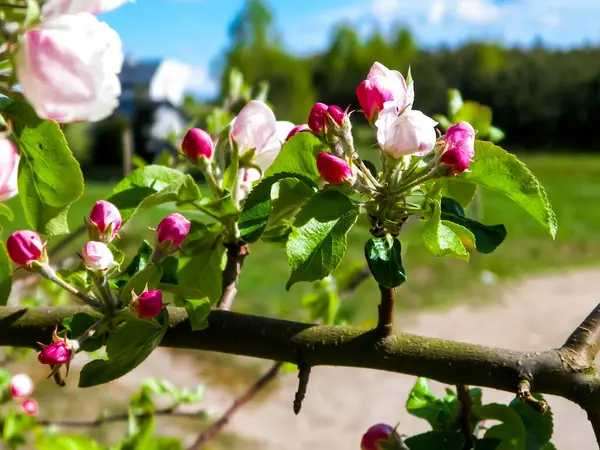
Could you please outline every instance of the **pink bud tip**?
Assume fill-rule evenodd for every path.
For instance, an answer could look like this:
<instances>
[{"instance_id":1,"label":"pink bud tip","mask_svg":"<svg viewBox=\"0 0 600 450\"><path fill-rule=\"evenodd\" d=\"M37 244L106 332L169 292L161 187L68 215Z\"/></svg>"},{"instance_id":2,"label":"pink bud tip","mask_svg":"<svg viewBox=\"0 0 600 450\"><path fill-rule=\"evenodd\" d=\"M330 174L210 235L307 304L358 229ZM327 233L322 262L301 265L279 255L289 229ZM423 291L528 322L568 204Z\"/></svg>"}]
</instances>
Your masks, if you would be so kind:
<instances>
[{"instance_id":1,"label":"pink bud tip","mask_svg":"<svg viewBox=\"0 0 600 450\"><path fill-rule=\"evenodd\" d=\"M374 77L365 80L359 84L356 90L357 97L362 110L369 120L373 120L376 114L384 108L384 103L388 101L394 101L393 92L385 87L381 77Z\"/></svg>"},{"instance_id":2,"label":"pink bud tip","mask_svg":"<svg viewBox=\"0 0 600 450\"><path fill-rule=\"evenodd\" d=\"M327 111L329 116L339 125L341 126L343 122L345 115L344 111L338 106L336 105L332 105L330 106L329 106Z\"/></svg>"},{"instance_id":3,"label":"pink bud tip","mask_svg":"<svg viewBox=\"0 0 600 450\"><path fill-rule=\"evenodd\" d=\"M91 270L100 270L104 271L110 268L114 263L114 256L112 252L105 243L95 241L89 241L84 245L81 255L86 267Z\"/></svg>"},{"instance_id":4,"label":"pink bud tip","mask_svg":"<svg viewBox=\"0 0 600 450\"><path fill-rule=\"evenodd\" d=\"M38 361L43 364L52 365L60 365L68 363L72 358L72 350L64 340L58 340L45 347L38 355Z\"/></svg>"},{"instance_id":5,"label":"pink bud tip","mask_svg":"<svg viewBox=\"0 0 600 450\"><path fill-rule=\"evenodd\" d=\"M11 377L11 394L13 398L18 398L27 397L32 394L34 389L34 385L32 379L26 374L16 374Z\"/></svg>"},{"instance_id":6,"label":"pink bud tip","mask_svg":"<svg viewBox=\"0 0 600 450\"><path fill-rule=\"evenodd\" d=\"M41 260L43 254L44 244L39 234L33 231L24 230L13 233L7 240L7 249L10 259L16 264L22 266L26 266L32 262Z\"/></svg>"},{"instance_id":7,"label":"pink bud tip","mask_svg":"<svg viewBox=\"0 0 600 450\"><path fill-rule=\"evenodd\" d=\"M90 223L95 225L101 234L106 236L106 241L110 241L116 236L122 225L122 217L117 207L111 203L103 200L96 202L90 214L89 219Z\"/></svg>"},{"instance_id":8,"label":"pink bud tip","mask_svg":"<svg viewBox=\"0 0 600 450\"><path fill-rule=\"evenodd\" d=\"M177 213L173 213L162 220L157 227L157 237L159 243L170 241L172 247L179 247L181 246L190 230L191 222L181 215Z\"/></svg>"},{"instance_id":9,"label":"pink bud tip","mask_svg":"<svg viewBox=\"0 0 600 450\"><path fill-rule=\"evenodd\" d=\"M299 124L301 125L297 125L290 131L285 140L287 141L299 132L310 131L310 127L306 124Z\"/></svg>"},{"instance_id":10,"label":"pink bud tip","mask_svg":"<svg viewBox=\"0 0 600 450\"><path fill-rule=\"evenodd\" d=\"M159 315L163 306L163 301L162 292L158 290L152 290L142 293L135 301L134 310L139 317L143 319L151 319Z\"/></svg>"},{"instance_id":11,"label":"pink bud tip","mask_svg":"<svg viewBox=\"0 0 600 450\"><path fill-rule=\"evenodd\" d=\"M37 414L38 410L38 405L36 401L32 399L28 399L24 401L23 402L21 406L23 410L26 414L30 416L34 416Z\"/></svg>"},{"instance_id":12,"label":"pink bud tip","mask_svg":"<svg viewBox=\"0 0 600 450\"><path fill-rule=\"evenodd\" d=\"M211 136L204 130L197 128L191 128L186 134L182 142L182 151L192 162L197 163L201 157L208 159L212 157L214 150L214 145Z\"/></svg>"},{"instance_id":13,"label":"pink bud tip","mask_svg":"<svg viewBox=\"0 0 600 450\"><path fill-rule=\"evenodd\" d=\"M470 165L471 161L475 154L474 148L475 132L472 126L468 122L462 121L451 126L445 134L444 139L447 145L447 148L442 155L440 161L447 166L447 175L457 175L467 170Z\"/></svg>"},{"instance_id":14,"label":"pink bud tip","mask_svg":"<svg viewBox=\"0 0 600 450\"><path fill-rule=\"evenodd\" d=\"M328 106L322 103L316 103L312 108L309 115L308 122L309 127L316 135L320 136L324 134L326 129L326 118Z\"/></svg>"},{"instance_id":15,"label":"pink bud tip","mask_svg":"<svg viewBox=\"0 0 600 450\"><path fill-rule=\"evenodd\" d=\"M324 152L317 154L316 161L317 168L322 178L327 182L331 184L340 184L352 178L353 174L351 169L346 161L334 155Z\"/></svg>"},{"instance_id":16,"label":"pink bud tip","mask_svg":"<svg viewBox=\"0 0 600 450\"><path fill-rule=\"evenodd\" d=\"M391 426L386 424L381 423L371 426L363 436L361 442L361 450L380 450L381 448L378 443L390 442L391 439L398 440L399 436Z\"/></svg>"}]
</instances>

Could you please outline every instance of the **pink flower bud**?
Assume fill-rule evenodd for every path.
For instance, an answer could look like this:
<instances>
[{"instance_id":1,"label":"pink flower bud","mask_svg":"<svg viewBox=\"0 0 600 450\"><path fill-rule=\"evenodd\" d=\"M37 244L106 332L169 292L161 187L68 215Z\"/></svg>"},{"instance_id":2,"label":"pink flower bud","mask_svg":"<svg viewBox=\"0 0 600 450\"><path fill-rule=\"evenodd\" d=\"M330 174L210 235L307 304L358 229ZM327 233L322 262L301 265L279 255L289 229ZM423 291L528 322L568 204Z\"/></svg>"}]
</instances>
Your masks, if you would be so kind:
<instances>
[{"instance_id":1,"label":"pink flower bud","mask_svg":"<svg viewBox=\"0 0 600 450\"><path fill-rule=\"evenodd\" d=\"M328 106L322 103L315 103L310 112L308 120L308 126L318 137L324 134L326 130L327 116Z\"/></svg>"},{"instance_id":2,"label":"pink flower bud","mask_svg":"<svg viewBox=\"0 0 600 450\"><path fill-rule=\"evenodd\" d=\"M90 234L92 239L101 241L107 243L114 239L122 225L122 218L120 213L116 206L109 202L101 200L96 202L90 214L89 218Z\"/></svg>"},{"instance_id":3,"label":"pink flower bud","mask_svg":"<svg viewBox=\"0 0 600 450\"><path fill-rule=\"evenodd\" d=\"M299 124L301 125L297 125L290 131L285 140L287 141L299 132L310 131L310 127L306 124Z\"/></svg>"},{"instance_id":4,"label":"pink flower bud","mask_svg":"<svg viewBox=\"0 0 600 450\"><path fill-rule=\"evenodd\" d=\"M351 169L347 162L343 159L325 152L322 152L317 155L316 160L317 168L322 178L327 182L331 184L340 184L354 177Z\"/></svg>"},{"instance_id":5,"label":"pink flower bud","mask_svg":"<svg viewBox=\"0 0 600 450\"><path fill-rule=\"evenodd\" d=\"M447 175L457 175L467 170L475 153L474 148L475 132L472 126L468 122L462 121L451 126L444 137L447 147L441 157L440 161L447 166Z\"/></svg>"},{"instance_id":6,"label":"pink flower bud","mask_svg":"<svg viewBox=\"0 0 600 450\"><path fill-rule=\"evenodd\" d=\"M43 260L44 255L44 248L45 246L40 236L34 231L25 230L13 233L7 240L7 249L10 259L16 264L22 266L28 266L31 262Z\"/></svg>"},{"instance_id":7,"label":"pink flower bud","mask_svg":"<svg viewBox=\"0 0 600 450\"><path fill-rule=\"evenodd\" d=\"M133 307L134 312L142 319L151 319L159 315L163 306L163 301L162 292L158 290L151 290L142 293L139 297L134 296Z\"/></svg>"},{"instance_id":8,"label":"pink flower bud","mask_svg":"<svg viewBox=\"0 0 600 450\"><path fill-rule=\"evenodd\" d=\"M157 238L159 243L170 242L170 246L173 248L177 248L181 246L190 230L191 222L181 215L177 213L173 213L162 220L157 227Z\"/></svg>"},{"instance_id":9,"label":"pink flower bud","mask_svg":"<svg viewBox=\"0 0 600 450\"><path fill-rule=\"evenodd\" d=\"M332 105L328 107L327 111L328 115L332 118L332 120L340 126L342 126L345 115L344 111L338 106L336 105Z\"/></svg>"},{"instance_id":10,"label":"pink flower bud","mask_svg":"<svg viewBox=\"0 0 600 450\"><path fill-rule=\"evenodd\" d=\"M381 423L371 426L363 436L361 442L361 450L379 450L382 448L378 444L394 442L400 439L394 428L386 424Z\"/></svg>"},{"instance_id":11,"label":"pink flower bud","mask_svg":"<svg viewBox=\"0 0 600 450\"><path fill-rule=\"evenodd\" d=\"M18 173L18 169L20 158L16 148L10 140L4 137L0 137L0 202L2 202L17 195L18 191L17 179Z\"/></svg>"},{"instance_id":12,"label":"pink flower bud","mask_svg":"<svg viewBox=\"0 0 600 450\"><path fill-rule=\"evenodd\" d=\"M44 348L38 355L38 361L43 364L52 365L61 365L69 363L71 360L73 355L73 351L66 340L57 340Z\"/></svg>"},{"instance_id":13,"label":"pink flower bud","mask_svg":"<svg viewBox=\"0 0 600 450\"><path fill-rule=\"evenodd\" d=\"M32 379L26 374L16 374L11 377L11 383L10 385L12 398L16 398L27 397L32 394L34 389L34 385Z\"/></svg>"},{"instance_id":14,"label":"pink flower bud","mask_svg":"<svg viewBox=\"0 0 600 450\"><path fill-rule=\"evenodd\" d=\"M38 405L36 401L32 399L28 399L22 402L21 406L22 408L25 413L30 416L34 416L37 414L38 410Z\"/></svg>"},{"instance_id":15,"label":"pink flower bud","mask_svg":"<svg viewBox=\"0 0 600 450\"><path fill-rule=\"evenodd\" d=\"M114 265L114 257L111 250L109 249L107 245L101 242L94 241L90 241L85 244L82 251L81 256L87 269L95 271L99 270L104 271Z\"/></svg>"},{"instance_id":16,"label":"pink flower bud","mask_svg":"<svg viewBox=\"0 0 600 450\"><path fill-rule=\"evenodd\" d=\"M371 78L367 79L360 83L356 90L357 97L360 105L365 115L369 121L376 119L376 114L380 112L384 107L384 103L390 101L394 101L394 93L387 87L388 84L383 77L376 76Z\"/></svg>"},{"instance_id":17,"label":"pink flower bud","mask_svg":"<svg viewBox=\"0 0 600 450\"><path fill-rule=\"evenodd\" d=\"M192 162L196 163L203 157L210 160L214 151L214 145L211 136L205 131L199 128L191 128L186 134L182 142L182 151Z\"/></svg>"}]
</instances>

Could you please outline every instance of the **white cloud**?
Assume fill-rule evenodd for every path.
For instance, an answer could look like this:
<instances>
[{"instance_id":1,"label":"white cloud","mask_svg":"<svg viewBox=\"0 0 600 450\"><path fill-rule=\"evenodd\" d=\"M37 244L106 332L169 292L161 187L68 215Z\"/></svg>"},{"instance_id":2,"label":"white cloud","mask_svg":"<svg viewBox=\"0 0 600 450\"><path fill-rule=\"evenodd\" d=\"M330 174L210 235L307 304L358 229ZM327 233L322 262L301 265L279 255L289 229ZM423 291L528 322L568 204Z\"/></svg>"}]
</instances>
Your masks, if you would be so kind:
<instances>
[{"instance_id":1,"label":"white cloud","mask_svg":"<svg viewBox=\"0 0 600 450\"><path fill-rule=\"evenodd\" d=\"M191 92L201 97L206 98L215 97L218 93L219 85L215 80L208 76L207 70L202 67L192 67L190 74L187 79L186 92Z\"/></svg>"},{"instance_id":2,"label":"white cloud","mask_svg":"<svg viewBox=\"0 0 600 450\"><path fill-rule=\"evenodd\" d=\"M446 0L433 0L429 9L428 14L428 22L433 25L437 25L441 23L444 18L446 11Z\"/></svg>"},{"instance_id":3,"label":"white cloud","mask_svg":"<svg viewBox=\"0 0 600 450\"><path fill-rule=\"evenodd\" d=\"M376 18L381 22L386 22L398 12L401 10L401 0L373 0L371 7L371 11Z\"/></svg>"},{"instance_id":4,"label":"white cloud","mask_svg":"<svg viewBox=\"0 0 600 450\"><path fill-rule=\"evenodd\" d=\"M458 0L458 3L456 11L458 18L468 22L479 24L488 23L497 19L500 15L501 11L500 7L486 0Z\"/></svg>"},{"instance_id":5,"label":"white cloud","mask_svg":"<svg viewBox=\"0 0 600 450\"><path fill-rule=\"evenodd\" d=\"M545 27L550 28L554 28L558 27L561 23L561 21L560 17L557 13L551 12L550 12L543 15L539 18L540 23Z\"/></svg>"}]
</instances>

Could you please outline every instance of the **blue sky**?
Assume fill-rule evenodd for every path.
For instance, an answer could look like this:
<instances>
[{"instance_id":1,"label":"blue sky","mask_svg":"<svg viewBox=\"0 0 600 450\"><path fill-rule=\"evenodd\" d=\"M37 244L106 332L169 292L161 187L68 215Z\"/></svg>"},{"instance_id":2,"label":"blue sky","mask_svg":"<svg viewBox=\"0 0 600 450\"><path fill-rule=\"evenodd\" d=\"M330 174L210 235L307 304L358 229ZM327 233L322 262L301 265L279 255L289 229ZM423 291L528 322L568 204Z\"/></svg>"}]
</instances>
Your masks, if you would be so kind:
<instances>
[{"instance_id":1,"label":"blue sky","mask_svg":"<svg viewBox=\"0 0 600 450\"><path fill-rule=\"evenodd\" d=\"M600 0L266 0L274 13L277 25L287 47L296 54L308 54L326 47L333 25L342 22L354 23L365 35L377 25L385 31L399 23L410 27L421 45L430 47L443 43L451 45L474 39L492 40L515 45L530 45L538 38L551 47L568 47L600 43ZM211 78L211 64L228 45L228 25L243 6L245 0L137 0L102 16L121 35L125 53L136 59L168 57L180 60L193 68L189 89L203 96L209 96L215 92L216 84Z\"/></svg>"}]
</instances>

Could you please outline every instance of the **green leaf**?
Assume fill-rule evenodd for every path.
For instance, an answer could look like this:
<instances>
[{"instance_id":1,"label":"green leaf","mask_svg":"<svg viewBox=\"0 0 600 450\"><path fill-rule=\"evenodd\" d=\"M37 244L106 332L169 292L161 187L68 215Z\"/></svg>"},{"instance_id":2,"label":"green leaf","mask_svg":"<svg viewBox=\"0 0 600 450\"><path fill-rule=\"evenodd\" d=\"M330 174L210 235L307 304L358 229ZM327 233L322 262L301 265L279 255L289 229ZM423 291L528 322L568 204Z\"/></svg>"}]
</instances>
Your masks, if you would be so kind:
<instances>
[{"instance_id":1,"label":"green leaf","mask_svg":"<svg viewBox=\"0 0 600 450\"><path fill-rule=\"evenodd\" d=\"M48 236L68 233L67 214L69 206L83 194L83 177L78 163L74 157L58 124L52 121L44 121L40 119L30 105L23 101L14 101L4 110L4 114L12 119L13 129L21 149L21 158L18 181L19 196L23 207L25 218L30 227Z\"/></svg>"},{"instance_id":2,"label":"green leaf","mask_svg":"<svg viewBox=\"0 0 600 450\"><path fill-rule=\"evenodd\" d=\"M68 323L62 323L70 332L70 337L73 339L79 337L93 325L97 322L98 318L85 313L78 313L69 319ZM98 351L105 343L105 335L94 334L94 335L85 340L81 347L83 351L90 352Z\"/></svg>"},{"instance_id":3,"label":"green leaf","mask_svg":"<svg viewBox=\"0 0 600 450\"><path fill-rule=\"evenodd\" d=\"M437 183L442 189L443 196L451 198L458 202L465 209L471 202L475 196L477 191L477 184L460 180L456 178L447 178L438 180Z\"/></svg>"},{"instance_id":4,"label":"green leaf","mask_svg":"<svg viewBox=\"0 0 600 450\"><path fill-rule=\"evenodd\" d=\"M543 414L533 409L532 407L515 398L509 405L518 415L522 421L526 431L526 450L542 450L551 440L553 432L553 416L550 410ZM536 399L543 400L542 395L534 395Z\"/></svg>"},{"instance_id":5,"label":"green leaf","mask_svg":"<svg viewBox=\"0 0 600 450\"><path fill-rule=\"evenodd\" d=\"M501 442L501 440L496 438L484 438L482 439L477 439L475 442L474 450L495 450L500 446Z\"/></svg>"},{"instance_id":6,"label":"green leaf","mask_svg":"<svg viewBox=\"0 0 600 450\"><path fill-rule=\"evenodd\" d=\"M471 219L465 217L464 211L460 204L454 200L444 197L441 201L441 217L448 227L451 223L456 224L454 229L457 234L463 238L473 242L478 253L488 254L494 251L505 239L507 235L506 228L502 225L494 225L488 226ZM456 229L456 225L462 227Z\"/></svg>"},{"instance_id":7,"label":"green leaf","mask_svg":"<svg viewBox=\"0 0 600 450\"><path fill-rule=\"evenodd\" d=\"M310 312L310 319L313 321L321 321L322 324L329 325L334 324L335 319L340 305L340 300L337 287L337 283L332 275L315 283L315 288L316 292L312 292L303 296L301 302L302 306L308 308Z\"/></svg>"},{"instance_id":8,"label":"green leaf","mask_svg":"<svg viewBox=\"0 0 600 450\"><path fill-rule=\"evenodd\" d=\"M4 419L2 430L2 435L3 441L11 447L15 448L25 443L25 432L33 425L32 418L22 413L18 413L13 410L10 410Z\"/></svg>"},{"instance_id":9,"label":"green leaf","mask_svg":"<svg viewBox=\"0 0 600 450\"><path fill-rule=\"evenodd\" d=\"M451 118L454 118L460 110L464 103L460 91L456 89L448 89L448 112Z\"/></svg>"},{"instance_id":10,"label":"green leaf","mask_svg":"<svg viewBox=\"0 0 600 450\"><path fill-rule=\"evenodd\" d=\"M14 220L14 215L12 211L8 206L3 203L0 203L0 217L6 217L10 223Z\"/></svg>"},{"instance_id":11,"label":"green leaf","mask_svg":"<svg viewBox=\"0 0 600 450\"><path fill-rule=\"evenodd\" d=\"M465 121L470 123L476 131L478 135L484 136L488 136L492 121L492 112L490 108L473 101L465 101L461 107L453 118L453 122L457 123L461 121Z\"/></svg>"},{"instance_id":12,"label":"green leaf","mask_svg":"<svg viewBox=\"0 0 600 450\"><path fill-rule=\"evenodd\" d=\"M488 130L488 138L490 141L495 143L500 141L504 139L505 135L505 133L500 129L494 126L490 126Z\"/></svg>"},{"instance_id":13,"label":"green leaf","mask_svg":"<svg viewBox=\"0 0 600 450\"><path fill-rule=\"evenodd\" d=\"M473 408L473 414L480 420L496 420L502 422L500 425L496 425L488 429L484 437L500 439L501 443L496 450L525 450L526 436L526 431L522 421L518 414L511 407L501 404L493 403Z\"/></svg>"},{"instance_id":14,"label":"green leaf","mask_svg":"<svg viewBox=\"0 0 600 450\"><path fill-rule=\"evenodd\" d=\"M178 277L178 271L179 259L175 256L171 255L164 259L160 264L162 268L162 275L159 283L178 285L179 282Z\"/></svg>"},{"instance_id":15,"label":"green leaf","mask_svg":"<svg viewBox=\"0 0 600 450\"><path fill-rule=\"evenodd\" d=\"M222 198L215 200L210 200L205 202L201 202L200 204L202 211L206 211L212 216L220 220L226 218L232 217L236 217L240 212L236 206L230 194L226 193Z\"/></svg>"},{"instance_id":16,"label":"green leaf","mask_svg":"<svg viewBox=\"0 0 600 450\"><path fill-rule=\"evenodd\" d=\"M143 241L136 254L124 272L131 278L136 273L144 269L149 263L151 259L153 252L153 248L147 241Z\"/></svg>"},{"instance_id":17,"label":"green leaf","mask_svg":"<svg viewBox=\"0 0 600 450\"><path fill-rule=\"evenodd\" d=\"M186 174L181 178L174 181L159 191L146 197L145 199L141 201L135 212L151 207L171 202L192 202L201 198L201 194L199 189L194 180L191 176Z\"/></svg>"},{"instance_id":18,"label":"green leaf","mask_svg":"<svg viewBox=\"0 0 600 450\"><path fill-rule=\"evenodd\" d=\"M365 243L365 256L370 270L373 276L379 285L388 288L393 288L399 286L405 282L407 278L405 270L402 264L401 251L401 242L396 238L389 235L379 238L372 237Z\"/></svg>"},{"instance_id":19,"label":"green leaf","mask_svg":"<svg viewBox=\"0 0 600 450\"><path fill-rule=\"evenodd\" d=\"M431 425L433 430L447 429L451 429L455 426L457 418L459 406L456 394L451 393L444 398L438 398L432 394L429 387L427 378L419 377L412 389L406 403L406 409L412 415L424 419Z\"/></svg>"},{"instance_id":20,"label":"green leaf","mask_svg":"<svg viewBox=\"0 0 600 450\"><path fill-rule=\"evenodd\" d=\"M166 437L155 437L150 441L146 443L144 450L182 450L183 446L181 440L176 438Z\"/></svg>"},{"instance_id":21,"label":"green leaf","mask_svg":"<svg viewBox=\"0 0 600 450\"><path fill-rule=\"evenodd\" d=\"M132 301L132 290L138 295L142 293L146 286L147 286L149 290L156 289L158 286L163 273L161 265L156 264L151 264L131 277L120 293L120 299L123 305L126 305Z\"/></svg>"},{"instance_id":22,"label":"green leaf","mask_svg":"<svg viewBox=\"0 0 600 450\"><path fill-rule=\"evenodd\" d=\"M136 209L146 198L159 192L177 181L182 182L186 176L180 171L163 166L155 165L149 165L133 171L117 184L107 199L110 202L119 208L124 221L130 218Z\"/></svg>"},{"instance_id":23,"label":"green leaf","mask_svg":"<svg viewBox=\"0 0 600 450\"><path fill-rule=\"evenodd\" d=\"M465 440L463 434L457 431L432 431L417 435L416 435L406 439L405 442L406 446L411 450L432 450L436 449L451 450L462 450L464 445Z\"/></svg>"},{"instance_id":24,"label":"green leaf","mask_svg":"<svg viewBox=\"0 0 600 450\"><path fill-rule=\"evenodd\" d=\"M221 295L222 288L221 267L225 249L221 242L219 234L212 234L202 245L195 248L194 254L183 268L179 271L179 282L181 287L189 287L197 289L202 292L203 296L208 297L213 305L217 302Z\"/></svg>"},{"instance_id":25,"label":"green leaf","mask_svg":"<svg viewBox=\"0 0 600 450\"><path fill-rule=\"evenodd\" d=\"M0 240L0 306L5 306L7 303L11 292L12 286L12 269L10 260L3 242Z\"/></svg>"},{"instance_id":26,"label":"green leaf","mask_svg":"<svg viewBox=\"0 0 600 450\"><path fill-rule=\"evenodd\" d=\"M266 228L272 213L279 215L285 214L285 210L282 211L282 204L288 202L288 208L296 208L302 205L313 194L315 185L310 178L285 172L282 172L266 178L252 189L246 200L238 223L242 239L249 243L255 242L259 239ZM297 183L295 189L288 189L280 187L293 182Z\"/></svg>"},{"instance_id":27,"label":"green leaf","mask_svg":"<svg viewBox=\"0 0 600 450\"><path fill-rule=\"evenodd\" d=\"M158 326L152 321L148 321L131 318L115 330L110 333L106 346L107 360L95 360L85 365L80 373L79 387L90 387L106 383L119 378L130 372L145 360L160 343L168 327L168 311L164 308L156 319Z\"/></svg>"},{"instance_id":28,"label":"green leaf","mask_svg":"<svg viewBox=\"0 0 600 450\"><path fill-rule=\"evenodd\" d=\"M439 257L450 256L458 258L467 261L469 258L469 252L467 251L460 238L456 233L454 227L449 226L446 222L441 220L440 204L434 201L432 214L426 223L422 233L423 244L434 254Z\"/></svg>"},{"instance_id":29,"label":"green leaf","mask_svg":"<svg viewBox=\"0 0 600 450\"><path fill-rule=\"evenodd\" d=\"M36 441L36 449L41 450L102 450L105 448L90 437L82 435L51 435L49 436L43 436Z\"/></svg>"},{"instance_id":30,"label":"green leaf","mask_svg":"<svg viewBox=\"0 0 600 450\"><path fill-rule=\"evenodd\" d=\"M231 156L229 164L225 170L223 177L222 183L222 187L224 191L232 192L235 187L236 181L239 175L240 158L239 149L235 141L232 141L231 150Z\"/></svg>"},{"instance_id":31,"label":"green leaf","mask_svg":"<svg viewBox=\"0 0 600 450\"><path fill-rule=\"evenodd\" d=\"M346 251L346 235L357 220L359 209L349 198L337 191L321 191L312 197L304 206L298 214L294 223L294 231L290 234L286 247L288 262L293 271L286 285L288 291L294 283L301 281L314 281L322 279L331 273L339 265Z\"/></svg>"},{"instance_id":32,"label":"green leaf","mask_svg":"<svg viewBox=\"0 0 600 450\"><path fill-rule=\"evenodd\" d=\"M311 133L298 133L284 143L280 152L272 165L267 170L265 174L265 178L282 173L295 174L311 180L315 183L320 180L320 175L316 167L316 155L322 151L326 151L326 147L316 136Z\"/></svg>"},{"instance_id":33,"label":"green leaf","mask_svg":"<svg viewBox=\"0 0 600 450\"><path fill-rule=\"evenodd\" d=\"M208 327L208 316L211 310L211 303L208 297L197 300L187 298L184 302L184 306L189 319L193 331L199 331Z\"/></svg>"},{"instance_id":34,"label":"green leaf","mask_svg":"<svg viewBox=\"0 0 600 450\"><path fill-rule=\"evenodd\" d=\"M491 190L499 192L511 199L520 206L548 230L554 239L557 229L557 221L543 186L527 167L515 156L489 142L475 141L475 156L469 170L460 175L460 179L472 182Z\"/></svg>"}]
</instances>

